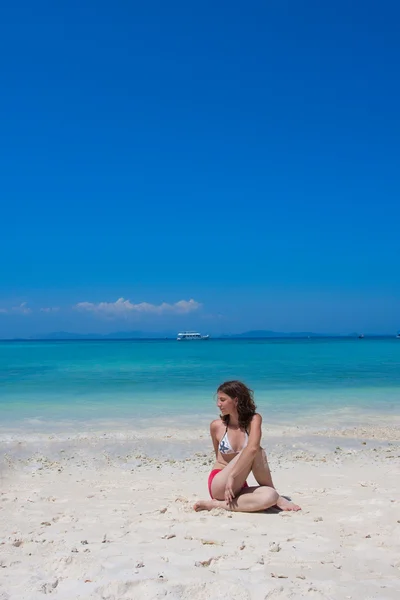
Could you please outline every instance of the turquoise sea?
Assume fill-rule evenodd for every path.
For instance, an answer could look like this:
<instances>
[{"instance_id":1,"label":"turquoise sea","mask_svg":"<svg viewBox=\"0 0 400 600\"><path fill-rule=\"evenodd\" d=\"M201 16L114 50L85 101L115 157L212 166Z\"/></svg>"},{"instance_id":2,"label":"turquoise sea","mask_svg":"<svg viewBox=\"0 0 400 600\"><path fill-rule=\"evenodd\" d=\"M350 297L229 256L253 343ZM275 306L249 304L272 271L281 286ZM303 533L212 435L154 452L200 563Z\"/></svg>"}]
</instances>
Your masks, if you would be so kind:
<instances>
[{"instance_id":1,"label":"turquoise sea","mask_svg":"<svg viewBox=\"0 0 400 600\"><path fill-rule=\"evenodd\" d=\"M304 419L311 419L317 424L362 421L364 415L384 414L397 417L400 412L400 339L355 339L213 340L197 342L178 342L170 340L23 342L0 342L0 428L3 433L16 427L30 430L91 427L115 424L130 426L152 424L163 418L175 423L203 421L217 415L215 404L215 390L220 382L235 378L245 381L254 391L258 407L269 422L296 424Z\"/></svg>"}]
</instances>

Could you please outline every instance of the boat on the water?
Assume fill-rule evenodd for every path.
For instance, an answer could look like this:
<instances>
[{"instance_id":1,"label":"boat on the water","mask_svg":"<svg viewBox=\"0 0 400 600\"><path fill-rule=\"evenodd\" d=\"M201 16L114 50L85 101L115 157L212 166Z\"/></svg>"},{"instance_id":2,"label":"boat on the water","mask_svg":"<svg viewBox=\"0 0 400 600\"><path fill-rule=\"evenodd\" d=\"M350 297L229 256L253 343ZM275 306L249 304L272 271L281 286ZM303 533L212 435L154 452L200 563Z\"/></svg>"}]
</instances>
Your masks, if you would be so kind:
<instances>
[{"instance_id":1,"label":"boat on the water","mask_svg":"<svg viewBox=\"0 0 400 600\"><path fill-rule=\"evenodd\" d=\"M179 332L177 337L177 341L188 341L203 340L207 340L209 339L209 335L201 335L200 333L191 331L187 331L183 332Z\"/></svg>"}]
</instances>

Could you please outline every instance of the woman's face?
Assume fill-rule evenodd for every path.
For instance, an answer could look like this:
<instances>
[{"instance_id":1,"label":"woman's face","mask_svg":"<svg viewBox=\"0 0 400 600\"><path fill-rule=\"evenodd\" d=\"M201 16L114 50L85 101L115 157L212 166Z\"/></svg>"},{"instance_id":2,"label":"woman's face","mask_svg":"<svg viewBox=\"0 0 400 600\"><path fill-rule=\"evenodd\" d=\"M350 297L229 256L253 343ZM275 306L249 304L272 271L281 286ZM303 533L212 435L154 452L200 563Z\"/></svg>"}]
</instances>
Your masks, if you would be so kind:
<instances>
[{"instance_id":1,"label":"woman's face","mask_svg":"<svg viewBox=\"0 0 400 600\"><path fill-rule=\"evenodd\" d=\"M231 414L236 411L237 403L237 399L233 399L226 394L222 392L218 392L217 397L217 405L222 415L227 415Z\"/></svg>"}]
</instances>

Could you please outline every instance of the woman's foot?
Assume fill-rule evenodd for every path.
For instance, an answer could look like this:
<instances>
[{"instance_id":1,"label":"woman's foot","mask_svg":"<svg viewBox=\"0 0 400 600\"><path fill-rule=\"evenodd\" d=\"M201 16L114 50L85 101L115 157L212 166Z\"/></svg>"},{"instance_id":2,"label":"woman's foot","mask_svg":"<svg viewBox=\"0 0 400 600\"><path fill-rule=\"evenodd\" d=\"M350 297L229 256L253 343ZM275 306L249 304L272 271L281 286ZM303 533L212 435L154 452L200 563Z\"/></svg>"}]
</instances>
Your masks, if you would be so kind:
<instances>
[{"instance_id":1,"label":"woman's foot","mask_svg":"<svg viewBox=\"0 0 400 600\"><path fill-rule=\"evenodd\" d=\"M282 496L279 496L276 506L283 511L297 511L301 510L301 507L289 500Z\"/></svg>"},{"instance_id":2,"label":"woman's foot","mask_svg":"<svg viewBox=\"0 0 400 600\"><path fill-rule=\"evenodd\" d=\"M211 499L213 500L200 500L195 503L193 507L196 512L198 512L204 510L210 511L214 508L219 508L221 504L221 502L217 500Z\"/></svg>"}]
</instances>

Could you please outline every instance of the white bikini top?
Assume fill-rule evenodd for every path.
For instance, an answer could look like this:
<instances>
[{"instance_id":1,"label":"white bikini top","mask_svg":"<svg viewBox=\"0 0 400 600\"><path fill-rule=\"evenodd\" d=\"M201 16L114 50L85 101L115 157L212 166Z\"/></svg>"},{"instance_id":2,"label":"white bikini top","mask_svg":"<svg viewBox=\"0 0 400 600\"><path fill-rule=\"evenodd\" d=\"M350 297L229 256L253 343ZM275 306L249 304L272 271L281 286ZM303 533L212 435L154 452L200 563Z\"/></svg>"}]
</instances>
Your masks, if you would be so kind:
<instances>
[{"instance_id":1,"label":"white bikini top","mask_svg":"<svg viewBox=\"0 0 400 600\"><path fill-rule=\"evenodd\" d=\"M219 450L221 454L236 454L241 450L237 451L233 450L228 437L228 426L223 437L219 443ZM248 439L249 437L247 431L245 431L245 439L244 444L242 448L242 451L248 444Z\"/></svg>"}]
</instances>

